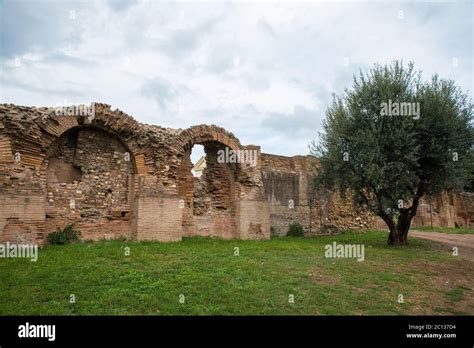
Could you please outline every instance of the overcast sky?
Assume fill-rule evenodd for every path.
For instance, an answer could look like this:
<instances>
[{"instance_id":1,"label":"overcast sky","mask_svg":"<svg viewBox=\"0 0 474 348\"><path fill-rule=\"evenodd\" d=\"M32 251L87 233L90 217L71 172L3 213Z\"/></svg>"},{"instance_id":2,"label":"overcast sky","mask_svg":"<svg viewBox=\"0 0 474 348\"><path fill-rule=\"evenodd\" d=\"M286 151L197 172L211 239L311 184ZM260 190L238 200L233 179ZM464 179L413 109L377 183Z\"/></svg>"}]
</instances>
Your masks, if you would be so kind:
<instances>
[{"instance_id":1,"label":"overcast sky","mask_svg":"<svg viewBox=\"0 0 474 348\"><path fill-rule=\"evenodd\" d=\"M383 4L375 1L315 2L288 3L278 2L198 2L144 1L0 1L1 38L0 67L0 102L34 106L52 106L99 102L105 102L133 116L141 122L176 128L185 128L197 124L215 124L230 130L245 144L260 144L263 152L287 155L308 154L308 142L316 138L332 93L341 94L345 87L351 87L353 74L376 63L387 63L394 59L413 60L425 79L434 73L454 80L472 96L473 80L473 1L387 2Z\"/></svg>"}]
</instances>

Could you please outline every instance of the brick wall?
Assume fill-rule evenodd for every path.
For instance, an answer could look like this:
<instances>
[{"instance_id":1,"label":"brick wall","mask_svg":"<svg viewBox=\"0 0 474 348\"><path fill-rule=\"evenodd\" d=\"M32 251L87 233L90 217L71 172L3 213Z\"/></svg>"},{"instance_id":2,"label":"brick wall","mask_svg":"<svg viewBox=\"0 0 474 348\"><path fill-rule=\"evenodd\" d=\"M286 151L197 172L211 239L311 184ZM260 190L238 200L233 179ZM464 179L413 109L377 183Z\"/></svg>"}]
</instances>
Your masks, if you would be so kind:
<instances>
[{"instance_id":1,"label":"brick wall","mask_svg":"<svg viewBox=\"0 0 474 348\"><path fill-rule=\"evenodd\" d=\"M136 210L136 239L141 240L155 240L163 242L176 241L180 241L182 236L182 210L179 204L179 197L165 197L141 196L136 199Z\"/></svg>"},{"instance_id":2,"label":"brick wall","mask_svg":"<svg viewBox=\"0 0 474 348\"><path fill-rule=\"evenodd\" d=\"M239 237L243 239L270 239L270 223L269 206L267 202L263 200L258 201L256 200L243 200L239 202L238 214L239 218Z\"/></svg>"},{"instance_id":3,"label":"brick wall","mask_svg":"<svg viewBox=\"0 0 474 348\"><path fill-rule=\"evenodd\" d=\"M1 189L0 194L0 242L9 241L19 243L23 242L34 243L41 243L43 238L44 228L45 205L43 193L29 193L9 192Z\"/></svg>"}]
</instances>

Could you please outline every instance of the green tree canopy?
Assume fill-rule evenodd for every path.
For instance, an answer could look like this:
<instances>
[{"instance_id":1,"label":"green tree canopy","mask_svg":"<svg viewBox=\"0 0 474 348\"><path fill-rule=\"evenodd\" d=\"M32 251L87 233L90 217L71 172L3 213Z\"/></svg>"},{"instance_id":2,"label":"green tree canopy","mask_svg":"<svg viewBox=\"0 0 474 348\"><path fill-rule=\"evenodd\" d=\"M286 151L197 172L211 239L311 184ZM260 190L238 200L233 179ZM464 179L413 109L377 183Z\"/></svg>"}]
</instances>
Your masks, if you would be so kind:
<instances>
[{"instance_id":1,"label":"green tree canopy","mask_svg":"<svg viewBox=\"0 0 474 348\"><path fill-rule=\"evenodd\" d=\"M321 159L315 182L318 187L338 188L342 194L351 193L356 205L368 208L385 221L390 231L388 244L401 245L406 244L409 227L418 207L421 196L436 194L447 188L461 188L473 179L473 108L470 99L450 80L441 79L436 74L430 81L422 82L420 72L415 72L413 62L406 66L401 62L395 61L387 66L376 65L367 73L360 72L351 89L346 89L342 97L334 96L332 105L328 108L318 144L312 143L311 152Z\"/></svg>"}]
</instances>

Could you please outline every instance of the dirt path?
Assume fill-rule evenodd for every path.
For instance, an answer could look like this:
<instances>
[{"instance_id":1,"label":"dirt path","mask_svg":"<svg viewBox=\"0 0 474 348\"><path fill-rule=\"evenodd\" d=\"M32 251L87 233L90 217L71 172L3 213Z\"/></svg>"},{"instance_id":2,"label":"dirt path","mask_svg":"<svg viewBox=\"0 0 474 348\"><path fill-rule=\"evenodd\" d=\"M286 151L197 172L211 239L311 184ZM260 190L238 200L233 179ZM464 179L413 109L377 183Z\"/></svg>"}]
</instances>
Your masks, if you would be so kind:
<instances>
[{"instance_id":1,"label":"dirt path","mask_svg":"<svg viewBox=\"0 0 474 348\"><path fill-rule=\"evenodd\" d=\"M436 232L426 232L414 230L409 231L409 236L417 238L426 239L442 243L447 245L451 247L457 247L458 249L459 256L471 261L474 261L474 235L464 234L451 234Z\"/></svg>"}]
</instances>

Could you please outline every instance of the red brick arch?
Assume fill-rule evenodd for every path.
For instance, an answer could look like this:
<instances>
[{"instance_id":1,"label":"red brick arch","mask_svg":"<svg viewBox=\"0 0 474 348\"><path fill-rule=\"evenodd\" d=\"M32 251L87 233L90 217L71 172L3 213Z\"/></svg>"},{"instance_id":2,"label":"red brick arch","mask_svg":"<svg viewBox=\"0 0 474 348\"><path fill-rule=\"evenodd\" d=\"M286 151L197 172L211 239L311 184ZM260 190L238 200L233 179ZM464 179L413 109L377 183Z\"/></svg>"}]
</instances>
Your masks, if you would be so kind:
<instances>
[{"instance_id":1,"label":"red brick arch","mask_svg":"<svg viewBox=\"0 0 474 348\"><path fill-rule=\"evenodd\" d=\"M93 118L78 116L56 116L53 111L48 116L44 117L41 127L42 131L41 144L43 149L47 149L53 142L67 132L76 128L83 127L92 127L109 133L119 139L131 153L134 157L139 154L140 150L137 145L133 140L135 133L140 127L140 123L128 115L118 110L112 111L109 105L103 104L95 103L95 114Z\"/></svg>"},{"instance_id":2,"label":"red brick arch","mask_svg":"<svg viewBox=\"0 0 474 348\"><path fill-rule=\"evenodd\" d=\"M187 151L191 149L196 144L200 144L211 141L218 142L226 146L235 151L240 149L241 147L240 141L231 133L220 127L213 125L196 125L181 131L178 135L176 141L177 142L175 147L180 150Z\"/></svg>"},{"instance_id":3,"label":"red brick arch","mask_svg":"<svg viewBox=\"0 0 474 348\"><path fill-rule=\"evenodd\" d=\"M180 163L178 170L178 193L186 204L182 214L182 226L184 235L218 236L225 238L235 238L235 228L237 224L236 211L237 200L240 190L239 178L242 166L238 163L226 165L216 164L216 152L226 147L234 151L241 149L240 141L231 133L220 127L213 125L197 125L181 131L177 135L173 147L177 150ZM209 177L204 178L207 188L203 191L198 188L196 192L196 185L191 173L192 165L190 158L192 147L197 144L203 145L206 152L206 168L210 168ZM196 210L195 194L201 197L210 198L211 205L199 203ZM211 156L211 163L207 162L207 156Z\"/></svg>"},{"instance_id":4,"label":"red brick arch","mask_svg":"<svg viewBox=\"0 0 474 348\"><path fill-rule=\"evenodd\" d=\"M118 140L129 154L131 166L134 174L138 174L136 156L130 149L127 143L115 132L109 129L95 125L77 125L79 126L72 127L63 132L48 145L44 154L43 161L41 167L41 172L44 173L46 169L46 162L49 156L49 149L58 141L65 136L66 136L71 132L79 131L83 129L90 129L98 131L106 134L107 138L114 138Z\"/></svg>"},{"instance_id":5,"label":"red brick arch","mask_svg":"<svg viewBox=\"0 0 474 348\"><path fill-rule=\"evenodd\" d=\"M140 130L142 125L129 116L117 110L113 111L106 104L97 104L94 117L80 116L60 116L50 113L43 117L40 126L42 130L40 140L43 151L43 160L40 171L42 185L45 189L45 210L46 218L44 222L45 231L52 231L58 228L62 228L69 223L75 223L85 239L93 239L125 237L131 238L136 234L135 225L129 221L137 215L135 203L137 196L136 188L139 180L139 174L147 174L148 170L144 160L144 148ZM88 177L79 177L80 184L71 180L65 185L49 180L48 165L52 163L51 155L56 143L74 131L94 130L102 133L101 140L110 143L114 137L115 141L121 144L118 151L130 154L130 164L126 170L127 176L122 178L123 171L118 175L113 175L113 167L111 177L116 178L120 177L120 189L115 191L114 201L108 203L107 207L100 206L94 207L100 211L101 218L107 214L107 220L100 220L95 216L83 218L83 213L88 213L88 205L81 205L81 201L93 199L91 197L99 192L103 193L106 188L115 186L107 183L108 177L101 176L100 181L105 182L106 186L96 185L89 172ZM79 205L72 209L68 209L67 202L68 198L73 198L74 203ZM83 182L88 189L84 191L81 186ZM106 203L106 199L98 195L96 199L102 199ZM68 168L66 175L72 175ZM90 155L94 151L87 151Z\"/></svg>"},{"instance_id":6,"label":"red brick arch","mask_svg":"<svg viewBox=\"0 0 474 348\"><path fill-rule=\"evenodd\" d=\"M41 129L40 135L36 140L39 146L32 147L25 143L20 142L16 148L22 155L22 162L25 158L25 164L33 165L39 168L43 167L43 163L46 158L48 150L53 143L69 132L79 128L89 127L103 131L120 140L130 154L134 172L138 174L146 174L151 170L145 163L145 153L146 149L139 144L141 124L130 116L118 110L112 111L109 105L95 103L95 114L93 118L89 118L85 116L57 116L52 109L41 117L35 121L35 126Z\"/></svg>"}]
</instances>

